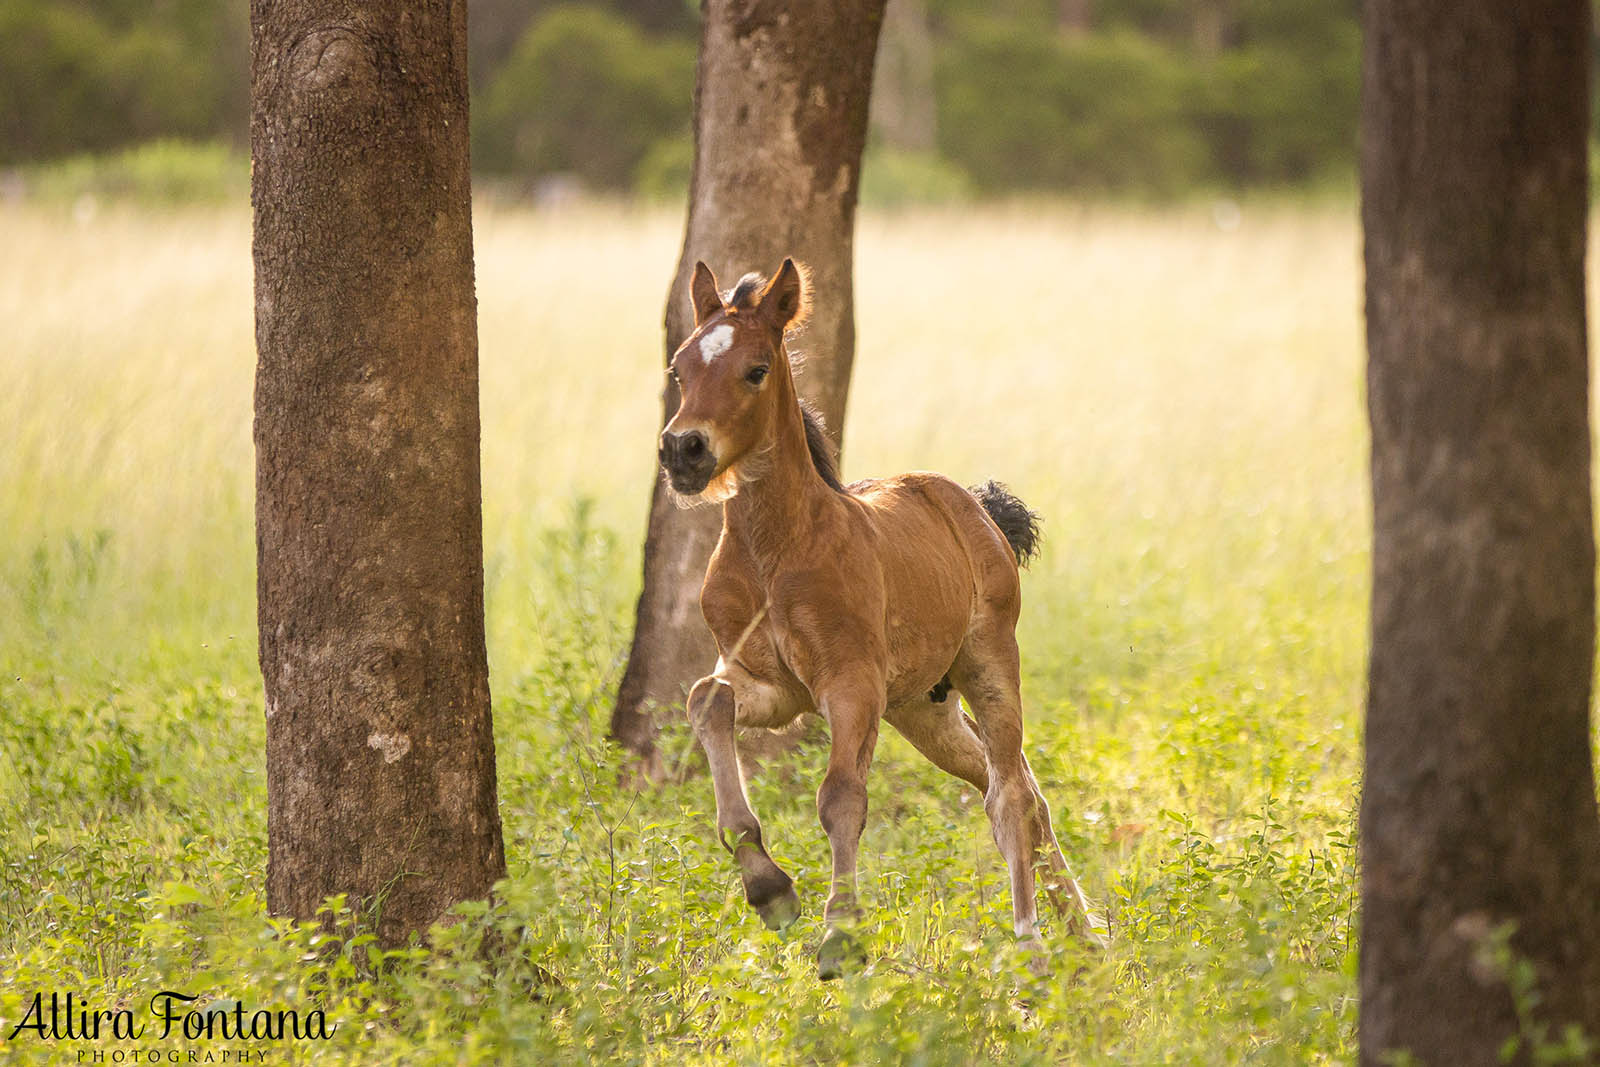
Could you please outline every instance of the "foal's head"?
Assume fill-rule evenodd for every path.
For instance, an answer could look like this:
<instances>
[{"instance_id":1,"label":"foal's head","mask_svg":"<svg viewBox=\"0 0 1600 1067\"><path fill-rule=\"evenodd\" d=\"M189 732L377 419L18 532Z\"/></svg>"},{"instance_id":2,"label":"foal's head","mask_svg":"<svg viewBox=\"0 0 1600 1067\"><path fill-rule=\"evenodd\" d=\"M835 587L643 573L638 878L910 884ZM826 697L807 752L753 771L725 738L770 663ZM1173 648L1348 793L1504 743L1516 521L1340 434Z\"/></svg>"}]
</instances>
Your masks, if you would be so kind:
<instances>
[{"instance_id":1,"label":"foal's head","mask_svg":"<svg viewBox=\"0 0 1600 1067\"><path fill-rule=\"evenodd\" d=\"M798 323L805 312L807 281L800 267L787 258L775 277L764 285L760 275L748 274L724 298L710 269L702 262L696 264L690 293L697 327L674 354L669 369L682 395L679 408L660 437L659 457L673 490L682 495L721 499L733 494L741 466L756 463L771 444L780 413L797 402L783 343L785 330Z\"/></svg>"}]
</instances>

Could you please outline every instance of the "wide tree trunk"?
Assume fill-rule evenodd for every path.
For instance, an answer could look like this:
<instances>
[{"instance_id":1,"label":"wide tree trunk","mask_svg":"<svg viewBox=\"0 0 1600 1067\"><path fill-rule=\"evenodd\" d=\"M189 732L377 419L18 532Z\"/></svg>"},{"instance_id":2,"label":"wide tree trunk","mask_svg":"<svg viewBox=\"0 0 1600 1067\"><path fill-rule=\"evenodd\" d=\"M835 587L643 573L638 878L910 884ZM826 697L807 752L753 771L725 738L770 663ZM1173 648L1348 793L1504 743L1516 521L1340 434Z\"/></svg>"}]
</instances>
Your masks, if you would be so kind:
<instances>
[{"instance_id":1,"label":"wide tree trunk","mask_svg":"<svg viewBox=\"0 0 1600 1067\"><path fill-rule=\"evenodd\" d=\"M270 912L306 919L332 894L348 893L351 906L368 914L387 943L426 928L460 900L484 897L505 869L498 811L484 635L477 355L470 205L464 0L253 0L252 146L257 349L256 413L259 638L266 697Z\"/></svg>"},{"instance_id":2,"label":"wide tree trunk","mask_svg":"<svg viewBox=\"0 0 1600 1067\"><path fill-rule=\"evenodd\" d=\"M842 423L853 356L853 233L860 160L866 131L874 52L882 19L883 0L812 0L762 5L712 0L705 3L695 102L695 158L685 241L666 309L666 357L693 331L688 284L697 259L707 262L726 286L750 269L770 273L789 255L811 266L815 309L797 347L806 360L798 382L801 393L819 406L837 443ZM653 495L644 552L644 584L637 608L634 640L612 718L611 734L653 768L656 710L682 702L690 685L714 666L715 648L699 610L699 589L721 525L721 508L678 509L658 478ZM676 410L679 396L665 384L663 425Z\"/></svg>"},{"instance_id":3,"label":"wide tree trunk","mask_svg":"<svg viewBox=\"0 0 1600 1067\"><path fill-rule=\"evenodd\" d=\"M1525 1062L1540 1031L1553 1041L1572 1023L1600 1042L1600 831L1591 761L1589 711L1595 617L1584 271L1586 209L1589 16L1588 0L1368 0L1365 23L1363 184L1374 522L1372 637L1361 836L1363 862L1360 1037L1363 1063L1377 1065L1390 1050L1407 1049L1426 1064L1496 1064L1503 1041L1522 1031L1517 1058ZM1515 972L1531 963L1532 987ZM1509 953L1494 948L1509 930Z\"/></svg>"}]
</instances>

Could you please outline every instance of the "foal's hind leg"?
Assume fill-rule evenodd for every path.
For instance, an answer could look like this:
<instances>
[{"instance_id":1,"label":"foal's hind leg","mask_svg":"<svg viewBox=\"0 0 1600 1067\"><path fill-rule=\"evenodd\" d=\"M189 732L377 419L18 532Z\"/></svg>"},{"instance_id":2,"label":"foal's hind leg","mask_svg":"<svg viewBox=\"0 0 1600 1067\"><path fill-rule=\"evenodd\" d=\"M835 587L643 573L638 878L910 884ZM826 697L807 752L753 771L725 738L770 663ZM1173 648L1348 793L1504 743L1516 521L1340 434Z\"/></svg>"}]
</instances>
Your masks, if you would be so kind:
<instances>
[{"instance_id":1,"label":"foal's hind leg","mask_svg":"<svg viewBox=\"0 0 1600 1067\"><path fill-rule=\"evenodd\" d=\"M976 724L962 712L959 700L950 697L940 704L925 699L891 709L885 717L913 746L939 768L975 787L981 795L987 793L989 780L985 750L976 730Z\"/></svg>"},{"instance_id":2,"label":"foal's hind leg","mask_svg":"<svg viewBox=\"0 0 1600 1067\"><path fill-rule=\"evenodd\" d=\"M719 838L738 862L747 899L770 929L779 929L792 923L799 913L799 902L791 877L774 862L765 850L760 825L747 799L735 741L735 701L732 686L708 676L695 684L688 702L689 719L707 757L715 794Z\"/></svg>"},{"instance_id":3,"label":"foal's hind leg","mask_svg":"<svg viewBox=\"0 0 1600 1067\"><path fill-rule=\"evenodd\" d=\"M1035 816L1038 834L1042 844L1035 856L1035 872L1042 888L1054 911L1064 921L1067 932L1080 937L1096 948L1106 948L1104 919L1096 914L1075 878L1061 851L1051 825L1048 806L1024 754L1022 758L1023 769L1035 800Z\"/></svg>"},{"instance_id":4,"label":"foal's hind leg","mask_svg":"<svg viewBox=\"0 0 1600 1067\"><path fill-rule=\"evenodd\" d=\"M1018 651L1011 628L997 621L995 625L978 624L963 647L952 670L952 679L971 707L987 754L990 779L984 802L997 844L1009 868L1016 936L1035 947L1039 944L1035 895L1035 874L1043 877L1043 889L1070 930L1097 945L1104 945L1095 920L1061 853L1052 829L1048 808L1022 750L1022 726Z\"/></svg>"}]
</instances>

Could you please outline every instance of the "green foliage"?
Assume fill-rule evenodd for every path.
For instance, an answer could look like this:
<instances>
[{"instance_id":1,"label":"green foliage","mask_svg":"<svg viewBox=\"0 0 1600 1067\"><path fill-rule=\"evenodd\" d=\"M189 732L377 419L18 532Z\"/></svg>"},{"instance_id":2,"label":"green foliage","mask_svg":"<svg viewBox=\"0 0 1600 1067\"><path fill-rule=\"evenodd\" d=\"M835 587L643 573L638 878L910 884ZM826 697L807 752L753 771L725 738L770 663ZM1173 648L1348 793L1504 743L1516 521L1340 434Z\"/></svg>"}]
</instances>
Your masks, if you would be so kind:
<instances>
[{"instance_id":1,"label":"green foliage","mask_svg":"<svg viewBox=\"0 0 1600 1067\"><path fill-rule=\"evenodd\" d=\"M1245 0L1229 4L1155 0L1095 0L1088 27L1074 34L1057 27L1058 5L1047 0L1011 0L998 4L935 0L929 7L936 63L939 157L883 156L865 176L868 202L892 205L962 200L970 193L1056 192L1174 196L1202 186L1312 185L1352 171L1359 76L1359 31L1355 5L1344 0ZM489 0L471 7L474 163L486 173L532 183L560 173L600 191L635 191L650 200L681 196L686 189L696 33L694 5L674 0L592 0L588 2ZM106 151L152 139L245 142L248 92L248 21L243 0L176 0L154 5L117 0L15 0L0 7L0 166ZM1215 43L1202 42L1202 12L1213 14Z\"/></svg>"},{"instance_id":2,"label":"green foliage","mask_svg":"<svg viewBox=\"0 0 1600 1067\"><path fill-rule=\"evenodd\" d=\"M203 138L242 133L247 89L248 39L243 4L232 0L223 4L188 2L149 6L85 5L56 0L19 0L0 6L0 164L40 160L76 152L105 150L158 137Z\"/></svg>"},{"instance_id":3,"label":"green foliage","mask_svg":"<svg viewBox=\"0 0 1600 1067\"><path fill-rule=\"evenodd\" d=\"M249 160L220 142L196 143L160 139L104 155L83 154L25 169L25 181L30 194L44 201L75 202L86 196L114 200L131 200L146 206L247 201L249 194Z\"/></svg>"},{"instance_id":4,"label":"green foliage","mask_svg":"<svg viewBox=\"0 0 1600 1067\"><path fill-rule=\"evenodd\" d=\"M101 146L115 142L120 124L114 109L119 87L110 65L101 59L111 46L106 31L89 16L73 9L9 4L0 9L0 162L10 163L55 154L85 146Z\"/></svg>"},{"instance_id":5,"label":"green foliage","mask_svg":"<svg viewBox=\"0 0 1600 1067\"><path fill-rule=\"evenodd\" d=\"M473 0L468 9L469 59L471 80L475 92L487 84L504 63L529 25L550 9L573 0ZM588 5L608 11L647 33L677 35L687 40L697 33L699 5L695 0L588 0Z\"/></svg>"},{"instance_id":6,"label":"green foliage","mask_svg":"<svg viewBox=\"0 0 1600 1067\"><path fill-rule=\"evenodd\" d=\"M694 74L694 48L676 39L650 40L621 18L591 7L564 6L551 9L530 26L484 95L474 129L476 165L491 172L512 172L532 176L570 172L598 189L629 189L641 162L658 142L680 137L690 118Z\"/></svg>"},{"instance_id":7,"label":"green foliage","mask_svg":"<svg viewBox=\"0 0 1600 1067\"><path fill-rule=\"evenodd\" d=\"M1305 52L1280 43L1228 52L1202 73L1197 123L1207 136L1217 171L1236 185L1268 184L1305 185L1352 169L1355 144L1360 38L1354 23L1335 27L1328 40Z\"/></svg>"},{"instance_id":8,"label":"green foliage","mask_svg":"<svg viewBox=\"0 0 1600 1067\"><path fill-rule=\"evenodd\" d=\"M496 701L501 799L512 871L493 903L462 905L457 923L433 930L429 946L383 952L340 900L329 901L330 930L294 926L264 916L260 696L252 676L177 687L156 707L112 697L96 707L61 707L29 686L5 685L1 748L15 765L3 840L0 1016L14 1018L35 989L75 988L86 1000L143 1002L157 988L179 989L246 1004L322 1007L339 1026L333 1040L306 1050L317 1062L816 1062L952 1064L1151 1061L1291 1063L1350 1058L1354 1024L1352 914L1355 871L1347 814L1312 817L1265 791L1253 808L1222 819L1168 809L1142 828L1117 821L1140 797L1126 793L1075 816L1077 786L1058 796L1063 841L1086 865L1112 920L1114 948L1102 959L1058 940L1055 979L1034 980L1010 939L1005 877L984 830L981 804L896 742L887 741L875 772L863 878L872 960L863 974L829 986L816 982L812 955L822 932L815 905L788 935L771 935L747 912L733 867L712 839L709 785L699 776L641 795L620 787L618 755L601 740L628 604L614 579L616 537L594 528L581 505L568 525L542 535L546 654ZM822 753L809 749L768 768L751 786L768 833L813 905L826 893L826 858L809 787ZM1050 753L1064 741L1093 778L1114 754L1092 748L1075 720L1066 735L1041 723L1035 744ZM1151 748L1139 763L1150 781L1187 773L1192 748ZM1236 721L1253 723L1295 711L1265 704ZM44 1051L23 1040L9 1047L20 1062Z\"/></svg>"},{"instance_id":9,"label":"green foliage","mask_svg":"<svg viewBox=\"0 0 1600 1067\"><path fill-rule=\"evenodd\" d=\"M658 201L684 201L692 179L694 153L692 136L681 136L658 139L647 152L635 170L633 185L633 191L644 199Z\"/></svg>"},{"instance_id":10,"label":"green foliage","mask_svg":"<svg viewBox=\"0 0 1600 1067\"><path fill-rule=\"evenodd\" d=\"M1110 918L1114 947L1102 958L1054 938L1056 978L1033 979L1010 936L1006 881L976 798L886 733L874 769L862 875L871 960L863 974L824 986L814 976L828 853L815 822L813 787L824 753L807 748L768 767L750 786L770 843L794 872L809 910L787 935L770 935L748 911L733 866L714 841L709 784L699 775L640 795L620 786L620 756L603 738L626 637L635 564L581 499L561 523L535 530L515 559L490 557L488 611L531 637L532 651L496 668L496 739L510 876L491 903L466 904L422 946L384 952L341 900L329 901L330 930L265 917L261 694L250 663L185 659L189 680L102 685L86 700L32 679L0 681L1 797L0 1016L13 1019L36 989L73 989L88 1001L144 1003L154 989L180 989L225 1002L324 1009L339 1028L331 1041L301 1048L307 1059L331 1063L672 1062L1025 1063L1300 1063L1353 1057L1355 870L1351 755L1329 748L1329 726L1345 726L1353 712L1303 695L1324 690L1314 660L1265 688L1239 682L1256 668L1193 654L1168 655L1143 679L1116 647L1072 672L1082 698L1039 706L1029 722L1036 767L1055 800L1059 835ZM41 625L118 578L113 538L90 533L35 555ZM686 766L692 744L679 724L665 742ZM25 1039L9 1046L18 1063L50 1054ZM1036 603L1061 594L1034 586Z\"/></svg>"},{"instance_id":11,"label":"green foliage","mask_svg":"<svg viewBox=\"0 0 1600 1067\"><path fill-rule=\"evenodd\" d=\"M1134 36L1061 40L991 20L975 20L945 48L938 75L941 149L986 192L1070 188L1083 191L1129 190L1172 193L1209 177L1205 145L1190 123L1190 84L1181 65L1156 44Z\"/></svg>"},{"instance_id":12,"label":"green foliage","mask_svg":"<svg viewBox=\"0 0 1600 1067\"><path fill-rule=\"evenodd\" d=\"M1251 34L1247 42L1210 56L1131 28L1114 28L1085 36L1063 37L1008 19L961 19L942 49L938 80L941 149L987 192L1065 189L1083 192L1133 192L1168 196L1204 185L1302 185L1348 171L1353 166L1360 52L1359 31L1353 17L1305 15L1312 27L1263 14L1241 20L1239 32Z\"/></svg>"},{"instance_id":13,"label":"green foliage","mask_svg":"<svg viewBox=\"0 0 1600 1067\"><path fill-rule=\"evenodd\" d=\"M880 146L869 146L863 160L859 197L861 204L868 208L900 208L916 205L960 203L971 199L973 192L971 179L958 168L931 154L912 153Z\"/></svg>"}]
</instances>

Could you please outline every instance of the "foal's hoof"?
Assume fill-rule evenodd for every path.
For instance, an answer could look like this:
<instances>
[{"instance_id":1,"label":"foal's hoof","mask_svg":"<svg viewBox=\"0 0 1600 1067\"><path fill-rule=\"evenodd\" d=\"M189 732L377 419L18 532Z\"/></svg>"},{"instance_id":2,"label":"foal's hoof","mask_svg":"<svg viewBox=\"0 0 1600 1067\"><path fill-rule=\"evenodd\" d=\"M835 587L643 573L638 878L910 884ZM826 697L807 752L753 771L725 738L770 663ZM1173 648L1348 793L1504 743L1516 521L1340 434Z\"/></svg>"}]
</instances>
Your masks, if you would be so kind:
<instances>
[{"instance_id":1,"label":"foal's hoof","mask_svg":"<svg viewBox=\"0 0 1600 1067\"><path fill-rule=\"evenodd\" d=\"M800 916L800 902L797 894L792 887L783 894L758 909L758 913L767 927L772 930L777 931L787 928Z\"/></svg>"},{"instance_id":2,"label":"foal's hoof","mask_svg":"<svg viewBox=\"0 0 1600 1067\"><path fill-rule=\"evenodd\" d=\"M747 893L747 899L756 910L767 927L775 931L785 929L796 920L800 913L800 903L792 881L787 875L782 875L781 880L775 879L767 883L756 883Z\"/></svg>"},{"instance_id":3,"label":"foal's hoof","mask_svg":"<svg viewBox=\"0 0 1600 1067\"><path fill-rule=\"evenodd\" d=\"M858 938L843 928L835 927L828 931L818 951L818 975L821 980L826 981L841 977L846 970L863 965L867 959L864 947Z\"/></svg>"}]
</instances>

